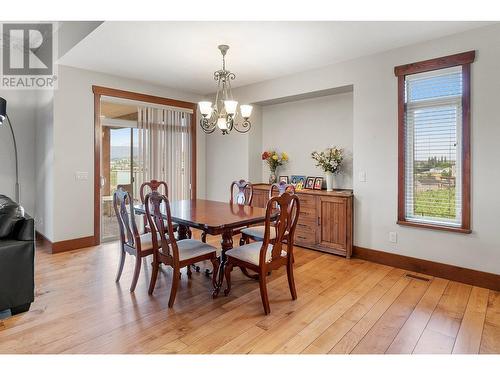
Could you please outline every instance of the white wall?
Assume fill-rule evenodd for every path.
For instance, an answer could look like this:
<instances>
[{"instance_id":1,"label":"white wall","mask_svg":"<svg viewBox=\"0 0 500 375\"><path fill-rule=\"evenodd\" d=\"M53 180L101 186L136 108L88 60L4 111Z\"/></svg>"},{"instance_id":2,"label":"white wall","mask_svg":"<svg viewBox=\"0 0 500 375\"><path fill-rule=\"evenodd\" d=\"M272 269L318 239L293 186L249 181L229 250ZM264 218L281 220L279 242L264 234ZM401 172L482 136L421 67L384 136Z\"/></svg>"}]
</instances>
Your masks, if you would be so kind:
<instances>
[{"instance_id":1,"label":"white wall","mask_svg":"<svg viewBox=\"0 0 500 375\"><path fill-rule=\"evenodd\" d=\"M346 157L343 164L342 173L335 176L335 188L352 188L352 160L353 138L353 93L346 93L265 106L262 109L262 147L260 151L274 149L287 152L290 158L289 163L278 169L278 175L291 175L324 176L323 171L316 166L310 155L313 150L322 151L326 148L334 145L344 148ZM262 168L262 176L260 181L267 181L269 174L269 169L266 163L261 162Z\"/></svg>"},{"instance_id":2,"label":"white wall","mask_svg":"<svg viewBox=\"0 0 500 375\"><path fill-rule=\"evenodd\" d=\"M261 155L263 148L262 140L263 138L263 127L262 123L263 117L263 107L259 105L254 104L251 118L252 126L250 135L247 135L248 143L248 180L258 182L262 181L262 165Z\"/></svg>"},{"instance_id":3,"label":"white wall","mask_svg":"<svg viewBox=\"0 0 500 375\"><path fill-rule=\"evenodd\" d=\"M94 229L93 225L94 155L94 109L92 85L97 85L154 95L180 100L195 102L201 99L198 95L188 93L139 81L124 78L65 66L59 66L59 86L54 95L54 178L53 241L60 241L93 235ZM204 134L198 130L197 137L197 188L199 197L205 197L205 143ZM75 175L77 171L88 172L88 181L75 181Z\"/></svg>"},{"instance_id":4,"label":"white wall","mask_svg":"<svg viewBox=\"0 0 500 375\"><path fill-rule=\"evenodd\" d=\"M500 168L496 165L500 159L500 125L497 111L500 88L500 26L499 24L338 64L319 69L256 84L234 90L234 96L241 102L257 102L349 85L354 86L353 105L353 176L358 176L359 171L366 171L368 181L360 182L354 177L353 184L355 196L355 245L500 274L500 237L498 233L500 198L498 191L500 184ZM397 83L393 70L394 66L475 49L478 56L472 66L472 234L467 235L398 226L396 222L397 214ZM217 137L207 137L207 150L212 148L215 143L225 151L217 156L231 155L231 165L223 172L227 175L236 175L248 161L247 149L240 149L240 143L222 142ZM224 159L215 157L207 167L207 175L217 176L216 168L224 163ZM388 231L398 231L398 244L388 242ZM207 189L208 197L212 198L213 191ZM238 166L238 169L228 170L231 166Z\"/></svg>"},{"instance_id":5,"label":"white wall","mask_svg":"<svg viewBox=\"0 0 500 375\"><path fill-rule=\"evenodd\" d=\"M35 149L35 177L36 199L35 205L36 221L36 230L43 235L49 240L53 241L53 219L54 197L53 185L54 181L53 169L54 163L53 108L53 103L54 91L43 91L40 94L36 110Z\"/></svg>"},{"instance_id":6,"label":"white wall","mask_svg":"<svg viewBox=\"0 0 500 375\"><path fill-rule=\"evenodd\" d=\"M0 91L0 96L7 100L7 112L12 122L17 144L19 164L20 202L30 216L35 216L35 206L34 202L35 192L35 169L34 165L35 155L35 112L37 96L37 92L32 90L12 90L4 89ZM13 142L10 130L6 119L2 127L0 125L0 193L15 199L15 162Z\"/></svg>"},{"instance_id":7,"label":"white wall","mask_svg":"<svg viewBox=\"0 0 500 375\"><path fill-rule=\"evenodd\" d=\"M210 140L206 145L206 190L208 199L223 201L228 201L230 183L235 180L242 179L249 179L249 135L245 134L241 134L234 131L224 136L220 132L216 131L205 138Z\"/></svg>"}]
</instances>

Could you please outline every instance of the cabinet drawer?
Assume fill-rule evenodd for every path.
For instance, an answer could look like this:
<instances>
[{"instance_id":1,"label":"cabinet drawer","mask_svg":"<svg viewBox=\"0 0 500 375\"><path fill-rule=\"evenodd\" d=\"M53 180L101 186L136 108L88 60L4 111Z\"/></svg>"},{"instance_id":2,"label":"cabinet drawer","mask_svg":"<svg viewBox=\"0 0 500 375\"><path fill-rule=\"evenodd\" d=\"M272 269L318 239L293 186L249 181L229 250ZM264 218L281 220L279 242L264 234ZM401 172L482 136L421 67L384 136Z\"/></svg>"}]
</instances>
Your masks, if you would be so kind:
<instances>
[{"instance_id":1,"label":"cabinet drawer","mask_svg":"<svg viewBox=\"0 0 500 375\"><path fill-rule=\"evenodd\" d=\"M317 227L318 223L318 217L314 217L306 216L308 217L303 217L299 215L298 222L297 226L300 222L300 224L305 224L310 225L314 227Z\"/></svg>"},{"instance_id":2,"label":"cabinet drawer","mask_svg":"<svg viewBox=\"0 0 500 375\"><path fill-rule=\"evenodd\" d=\"M300 208L299 219L315 221L317 218L317 212L316 207L312 207L302 206Z\"/></svg>"},{"instance_id":3,"label":"cabinet drawer","mask_svg":"<svg viewBox=\"0 0 500 375\"><path fill-rule=\"evenodd\" d=\"M298 245L303 244L308 245L312 245L316 243L316 232L312 232L302 231L296 230L294 238L294 243Z\"/></svg>"},{"instance_id":4,"label":"cabinet drawer","mask_svg":"<svg viewBox=\"0 0 500 375\"><path fill-rule=\"evenodd\" d=\"M299 199L301 206L302 207L315 208L316 206L316 197L308 194L299 194Z\"/></svg>"},{"instance_id":5,"label":"cabinet drawer","mask_svg":"<svg viewBox=\"0 0 500 375\"><path fill-rule=\"evenodd\" d=\"M296 228L296 232L302 232L311 233L315 233L317 228L316 223L313 221L298 221Z\"/></svg>"}]
</instances>

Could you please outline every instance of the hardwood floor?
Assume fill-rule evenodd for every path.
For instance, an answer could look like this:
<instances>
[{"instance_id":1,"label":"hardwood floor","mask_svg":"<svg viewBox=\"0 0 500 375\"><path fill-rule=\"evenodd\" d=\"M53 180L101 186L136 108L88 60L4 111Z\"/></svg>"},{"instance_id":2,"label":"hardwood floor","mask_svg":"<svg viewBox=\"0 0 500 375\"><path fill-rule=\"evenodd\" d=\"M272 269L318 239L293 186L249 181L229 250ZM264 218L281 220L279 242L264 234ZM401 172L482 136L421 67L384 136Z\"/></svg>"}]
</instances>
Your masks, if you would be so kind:
<instances>
[{"instance_id":1,"label":"hardwood floor","mask_svg":"<svg viewBox=\"0 0 500 375\"><path fill-rule=\"evenodd\" d=\"M356 259L347 260L343 258L297 247L295 254L295 275L298 297L297 301L291 301L284 269L273 272L268 285L272 314L264 316L259 293L258 283L243 276L239 270L233 270L233 287L230 296L211 299L211 281L201 273L194 273L189 281L184 269L175 305L171 310L167 308L171 276L171 270L160 272L154 296L147 295L151 266L146 261L135 293L131 294L129 289L133 268L133 258L128 258L120 284L115 284L114 277L118 262L118 243L109 244L60 254L50 254L39 248L36 257L36 299L29 312L0 321L0 353L500 353L500 293ZM217 243L217 238L209 237L210 242Z\"/></svg>"}]
</instances>

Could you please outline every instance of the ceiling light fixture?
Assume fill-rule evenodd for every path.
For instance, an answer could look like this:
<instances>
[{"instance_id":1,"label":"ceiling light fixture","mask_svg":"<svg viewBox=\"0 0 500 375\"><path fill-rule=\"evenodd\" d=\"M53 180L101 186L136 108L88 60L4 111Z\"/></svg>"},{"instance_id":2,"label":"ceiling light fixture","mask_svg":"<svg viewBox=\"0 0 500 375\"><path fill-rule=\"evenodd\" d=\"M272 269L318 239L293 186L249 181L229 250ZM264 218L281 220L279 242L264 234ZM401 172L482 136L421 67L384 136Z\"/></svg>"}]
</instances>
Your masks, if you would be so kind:
<instances>
[{"instance_id":1,"label":"ceiling light fixture","mask_svg":"<svg viewBox=\"0 0 500 375\"><path fill-rule=\"evenodd\" d=\"M240 124L235 123L235 119L238 113L238 102L233 99L230 81L235 79L235 74L227 70L225 66L225 56L229 48L229 45L219 45L218 47L222 55L222 69L214 72L214 80L217 81L217 91L214 104L209 101L202 101L198 103L199 109L203 117L200 121L200 125L204 132L208 134L213 133L217 128L221 131L223 135L228 134L233 129L241 133L245 133L249 131L251 127L251 123L249 120L253 107L250 105L240 105L240 112L244 121Z\"/></svg>"}]
</instances>

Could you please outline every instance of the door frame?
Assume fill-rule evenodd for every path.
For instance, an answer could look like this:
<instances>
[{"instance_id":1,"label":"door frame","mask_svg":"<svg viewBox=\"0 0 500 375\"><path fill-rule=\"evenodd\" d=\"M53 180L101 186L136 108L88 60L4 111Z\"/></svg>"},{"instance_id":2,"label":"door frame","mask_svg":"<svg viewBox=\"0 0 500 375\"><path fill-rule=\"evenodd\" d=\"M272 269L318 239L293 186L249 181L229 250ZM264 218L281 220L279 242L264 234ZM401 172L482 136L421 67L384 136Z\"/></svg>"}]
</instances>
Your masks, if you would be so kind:
<instances>
[{"instance_id":1,"label":"door frame","mask_svg":"<svg viewBox=\"0 0 500 375\"><path fill-rule=\"evenodd\" d=\"M195 103L139 93L95 85L93 85L92 90L94 97L94 237L94 244L98 246L101 242L101 204L100 200L101 152L101 145L102 129L100 121L100 102L102 96L107 96L143 102L189 109L193 110L191 125L192 136L191 141L191 157L192 161L191 182L191 197L196 199L196 174L197 170L196 155L196 134L197 112L197 104Z\"/></svg>"}]
</instances>

